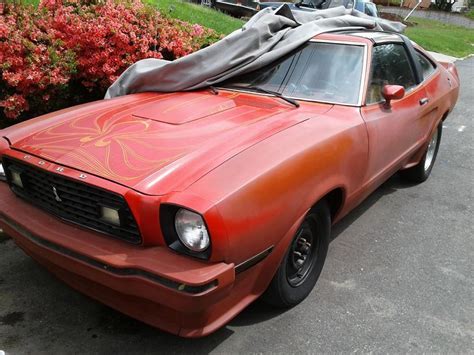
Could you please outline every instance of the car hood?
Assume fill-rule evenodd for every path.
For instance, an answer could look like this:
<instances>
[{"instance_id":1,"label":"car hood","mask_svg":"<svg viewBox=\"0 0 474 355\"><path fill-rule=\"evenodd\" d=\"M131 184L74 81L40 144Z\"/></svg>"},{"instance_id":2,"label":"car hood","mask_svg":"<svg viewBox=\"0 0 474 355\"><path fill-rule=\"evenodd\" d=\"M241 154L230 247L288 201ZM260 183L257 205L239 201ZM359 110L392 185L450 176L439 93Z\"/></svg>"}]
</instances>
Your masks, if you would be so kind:
<instances>
[{"instance_id":1,"label":"car hood","mask_svg":"<svg viewBox=\"0 0 474 355\"><path fill-rule=\"evenodd\" d=\"M13 148L89 174L95 175L134 189L145 194L159 195L184 189L208 172L240 152L270 136L320 113L328 111L332 105L312 105L311 110L296 108L276 98L221 91L218 96L206 91L167 94L149 93L132 95L66 110L28 124L24 123L19 130L6 131L4 135L11 143Z\"/></svg>"}]
</instances>

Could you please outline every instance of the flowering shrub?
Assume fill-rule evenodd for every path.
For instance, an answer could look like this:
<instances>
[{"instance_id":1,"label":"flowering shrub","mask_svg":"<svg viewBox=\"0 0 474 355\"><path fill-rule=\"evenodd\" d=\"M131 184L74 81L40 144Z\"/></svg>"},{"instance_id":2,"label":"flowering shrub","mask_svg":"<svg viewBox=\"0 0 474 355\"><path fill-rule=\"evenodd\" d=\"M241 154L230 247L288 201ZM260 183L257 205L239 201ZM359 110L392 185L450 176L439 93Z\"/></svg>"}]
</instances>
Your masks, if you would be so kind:
<instances>
[{"instance_id":1,"label":"flowering shrub","mask_svg":"<svg viewBox=\"0 0 474 355\"><path fill-rule=\"evenodd\" d=\"M197 50L219 39L218 35L212 30L177 20L164 17L157 11L137 0L130 0L126 2L103 1L97 4L76 0L42 0L37 9L30 6L10 5L3 9L4 14L0 18L0 126L8 124L7 120L23 119L75 104L103 97L108 86L130 65L138 60L146 58L161 58L172 60Z\"/></svg>"}]
</instances>

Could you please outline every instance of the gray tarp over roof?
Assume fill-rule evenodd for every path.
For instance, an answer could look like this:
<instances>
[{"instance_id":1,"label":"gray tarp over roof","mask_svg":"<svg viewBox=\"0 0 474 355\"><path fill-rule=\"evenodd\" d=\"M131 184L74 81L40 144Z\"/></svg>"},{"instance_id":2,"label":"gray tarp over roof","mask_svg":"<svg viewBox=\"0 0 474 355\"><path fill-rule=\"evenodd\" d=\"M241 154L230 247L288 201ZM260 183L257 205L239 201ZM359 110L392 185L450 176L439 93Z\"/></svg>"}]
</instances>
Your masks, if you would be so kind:
<instances>
[{"instance_id":1,"label":"gray tarp over roof","mask_svg":"<svg viewBox=\"0 0 474 355\"><path fill-rule=\"evenodd\" d=\"M286 5L282 5L278 10L267 8L257 13L240 29L235 31L213 45L173 61L169 61L158 59L145 59L137 62L129 67L108 89L105 98L111 98L133 93L152 91L163 92L184 91L196 89L215 84L234 76L260 68L289 53L316 35L325 32L348 28L360 28L375 29L401 33L406 28L403 24L378 18L370 17L356 10L352 10L340 7L311 12L293 11Z\"/></svg>"}]
</instances>

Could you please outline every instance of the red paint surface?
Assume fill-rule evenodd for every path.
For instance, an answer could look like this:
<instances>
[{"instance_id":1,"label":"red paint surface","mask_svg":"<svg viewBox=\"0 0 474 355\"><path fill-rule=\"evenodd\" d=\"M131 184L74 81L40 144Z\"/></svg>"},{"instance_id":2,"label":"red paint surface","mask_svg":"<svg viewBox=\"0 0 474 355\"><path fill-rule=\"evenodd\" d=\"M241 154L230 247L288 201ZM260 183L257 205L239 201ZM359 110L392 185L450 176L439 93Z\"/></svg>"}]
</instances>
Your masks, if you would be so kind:
<instances>
[{"instance_id":1,"label":"red paint surface","mask_svg":"<svg viewBox=\"0 0 474 355\"><path fill-rule=\"evenodd\" d=\"M144 243L140 246L132 246L88 230L66 224L13 195L6 184L0 182L0 224L24 250L71 286L125 313L168 331L185 336L203 336L222 326L266 289L304 215L318 201L331 191L340 190L343 199L334 216L335 223L397 170L417 164L432 132L457 100L459 84L454 67L440 65L435 73L423 84L386 108L382 104L354 107L304 102L297 108L276 98L221 90L217 96L208 91L169 94L145 93L83 105L54 113L0 131L0 135L9 139L0 139L0 153L33 164L52 172L64 166L63 174L77 180L82 172L88 175L86 182L124 195L139 225ZM204 216L212 238L212 254L208 262L176 254L165 245L159 222L160 203L173 203L195 210ZM114 267L144 270L175 281L197 286L218 279L219 286L201 295L188 295L138 277L119 277L33 242L24 234L24 230L57 245ZM265 260L248 271L235 276L234 267L273 245L275 250ZM331 34L321 38L371 44L367 39ZM421 106L417 102L424 97L429 97L429 104ZM6 219L15 221L22 229L17 231Z\"/></svg>"}]
</instances>

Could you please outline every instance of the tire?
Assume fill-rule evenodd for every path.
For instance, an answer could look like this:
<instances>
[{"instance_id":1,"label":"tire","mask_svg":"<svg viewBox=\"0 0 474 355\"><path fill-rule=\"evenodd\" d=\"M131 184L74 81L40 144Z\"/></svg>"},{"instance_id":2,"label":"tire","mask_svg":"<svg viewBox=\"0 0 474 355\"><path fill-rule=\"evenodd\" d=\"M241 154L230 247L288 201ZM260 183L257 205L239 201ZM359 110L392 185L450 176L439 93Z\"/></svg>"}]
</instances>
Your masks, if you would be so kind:
<instances>
[{"instance_id":1,"label":"tire","mask_svg":"<svg viewBox=\"0 0 474 355\"><path fill-rule=\"evenodd\" d=\"M329 244L331 229L331 219L329 207L324 200L314 207L307 215L299 228L288 249L271 283L263 296L263 300L270 305L281 308L290 308L302 302L310 293L314 287L321 273L326 257Z\"/></svg>"},{"instance_id":2,"label":"tire","mask_svg":"<svg viewBox=\"0 0 474 355\"><path fill-rule=\"evenodd\" d=\"M427 180L430 175L436 159L440 144L441 140L442 132L442 124L440 123L433 134L431 138L428 146L420 162L416 166L400 171L400 175L404 180L415 183L421 183Z\"/></svg>"}]
</instances>

